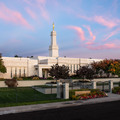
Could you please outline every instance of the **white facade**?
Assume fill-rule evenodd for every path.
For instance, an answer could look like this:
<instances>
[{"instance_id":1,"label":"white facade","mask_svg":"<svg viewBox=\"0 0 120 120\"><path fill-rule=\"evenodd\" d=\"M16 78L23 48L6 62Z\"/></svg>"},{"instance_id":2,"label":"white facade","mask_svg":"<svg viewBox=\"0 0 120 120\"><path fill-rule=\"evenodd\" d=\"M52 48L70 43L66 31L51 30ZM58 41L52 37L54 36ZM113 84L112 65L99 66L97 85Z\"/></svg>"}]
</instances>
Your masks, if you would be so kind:
<instances>
[{"instance_id":1,"label":"white facade","mask_svg":"<svg viewBox=\"0 0 120 120\"><path fill-rule=\"evenodd\" d=\"M43 77L46 78L50 75L48 75L48 71L51 67L53 65L57 63L60 65L64 65L69 66L71 76L80 66L83 66L92 63L94 61L100 61L103 59L89 59L79 58L75 58L59 57L59 50L56 39L56 30L55 32L53 28L53 31L51 33L51 45L49 47L49 57L43 56L38 56L37 59L29 58L25 58L7 57L2 57L2 58L7 69L7 73L3 74L4 73L0 73L0 78L7 78L9 79L15 77L20 77L38 75L39 77Z\"/></svg>"}]
</instances>

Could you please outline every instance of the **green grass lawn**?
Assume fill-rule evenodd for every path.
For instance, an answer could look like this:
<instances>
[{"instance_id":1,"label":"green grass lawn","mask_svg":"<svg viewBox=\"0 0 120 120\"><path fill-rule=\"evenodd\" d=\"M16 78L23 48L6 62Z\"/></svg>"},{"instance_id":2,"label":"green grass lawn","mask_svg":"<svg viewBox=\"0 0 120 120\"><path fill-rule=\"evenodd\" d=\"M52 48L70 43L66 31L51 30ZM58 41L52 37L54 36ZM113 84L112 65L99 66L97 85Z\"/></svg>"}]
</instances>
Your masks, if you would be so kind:
<instances>
[{"instance_id":1,"label":"green grass lawn","mask_svg":"<svg viewBox=\"0 0 120 120\"><path fill-rule=\"evenodd\" d=\"M46 103L55 102L64 101L66 100L61 99L57 99L56 96L56 94L44 94L37 91L30 87L25 87L23 88L0 88L0 107L14 106L23 105L35 104Z\"/></svg>"}]
</instances>

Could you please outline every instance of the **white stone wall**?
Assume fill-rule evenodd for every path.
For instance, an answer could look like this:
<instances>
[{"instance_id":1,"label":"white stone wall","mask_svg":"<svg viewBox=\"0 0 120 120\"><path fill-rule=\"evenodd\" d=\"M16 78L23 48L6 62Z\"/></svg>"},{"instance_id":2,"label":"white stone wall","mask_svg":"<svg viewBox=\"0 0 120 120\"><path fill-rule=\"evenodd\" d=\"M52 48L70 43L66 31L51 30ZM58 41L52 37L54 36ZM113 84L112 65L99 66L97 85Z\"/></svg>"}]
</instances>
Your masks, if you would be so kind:
<instances>
[{"instance_id":1,"label":"white stone wall","mask_svg":"<svg viewBox=\"0 0 120 120\"><path fill-rule=\"evenodd\" d=\"M7 57L2 57L2 58L7 69L7 73L4 74L0 73L0 78L5 78L10 79L16 76L17 77L30 76L37 75L41 77L42 77L42 69L50 69L53 64L54 66L57 62L59 65L64 65L69 66L70 71L70 75L73 75L76 70L79 69L79 66L83 66L91 63L94 61L101 61L101 59L87 59L73 58L69 58L57 57L59 58L51 57L38 56L38 59L27 58L23 58ZM37 68L39 69L36 69Z\"/></svg>"},{"instance_id":2,"label":"white stone wall","mask_svg":"<svg viewBox=\"0 0 120 120\"><path fill-rule=\"evenodd\" d=\"M38 60L37 59L23 58L8 57L2 57L2 58L4 62L5 67L6 65L7 73L4 74L0 73L0 78L5 78L10 79L16 76L17 77L21 77L19 76L23 77L24 75L27 76L31 76L35 74L35 70L34 65L37 65L38 64Z\"/></svg>"}]
</instances>

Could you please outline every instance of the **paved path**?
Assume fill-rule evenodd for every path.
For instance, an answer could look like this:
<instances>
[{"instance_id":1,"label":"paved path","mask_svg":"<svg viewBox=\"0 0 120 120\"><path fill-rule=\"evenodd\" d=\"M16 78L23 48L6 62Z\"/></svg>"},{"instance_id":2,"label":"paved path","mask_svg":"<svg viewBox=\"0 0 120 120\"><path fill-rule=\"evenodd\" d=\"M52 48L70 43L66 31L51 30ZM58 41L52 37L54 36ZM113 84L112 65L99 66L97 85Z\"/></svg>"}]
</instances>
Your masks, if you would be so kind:
<instances>
[{"instance_id":1,"label":"paved path","mask_svg":"<svg viewBox=\"0 0 120 120\"><path fill-rule=\"evenodd\" d=\"M69 107L81 105L93 104L105 102L117 101L120 100L120 95L108 93L108 97L99 98L84 100L70 101L62 102L50 103L42 104L30 105L20 106L12 107L8 107L0 108L0 115L8 114L13 113L17 113L26 112L35 111L42 110L53 109L58 108Z\"/></svg>"}]
</instances>

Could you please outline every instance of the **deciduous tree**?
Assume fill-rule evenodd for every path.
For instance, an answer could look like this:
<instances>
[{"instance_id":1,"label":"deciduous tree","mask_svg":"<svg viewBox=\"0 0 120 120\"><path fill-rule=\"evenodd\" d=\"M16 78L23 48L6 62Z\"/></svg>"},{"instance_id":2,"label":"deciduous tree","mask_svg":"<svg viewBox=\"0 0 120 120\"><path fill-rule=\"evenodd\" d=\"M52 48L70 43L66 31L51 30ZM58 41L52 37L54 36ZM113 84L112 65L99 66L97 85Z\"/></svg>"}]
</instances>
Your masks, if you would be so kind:
<instances>
[{"instance_id":1,"label":"deciduous tree","mask_svg":"<svg viewBox=\"0 0 120 120\"><path fill-rule=\"evenodd\" d=\"M53 77L57 80L61 78L64 79L68 78L69 76L69 67L68 67L64 65L60 66L57 64L54 65L50 67L52 68L49 70L49 75Z\"/></svg>"},{"instance_id":2,"label":"deciduous tree","mask_svg":"<svg viewBox=\"0 0 120 120\"><path fill-rule=\"evenodd\" d=\"M0 72L2 73L6 73L6 66L5 68L4 63L2 59L2 55L0 53Z\"/></svg>"},{"instance_id":3,"label":"deciduous tree","mask_svg":"<svg viewBox=\"0 0 120 120\"><path fill-rule=\"evenodd\" d=\"M76 75L83 79L83 80L87 79L92 80L94 77L95 73L94 69L90 68L92 67L87 66L83 66L79 68L80 69L76 71Z\"/></svg>"}]
</instances>

